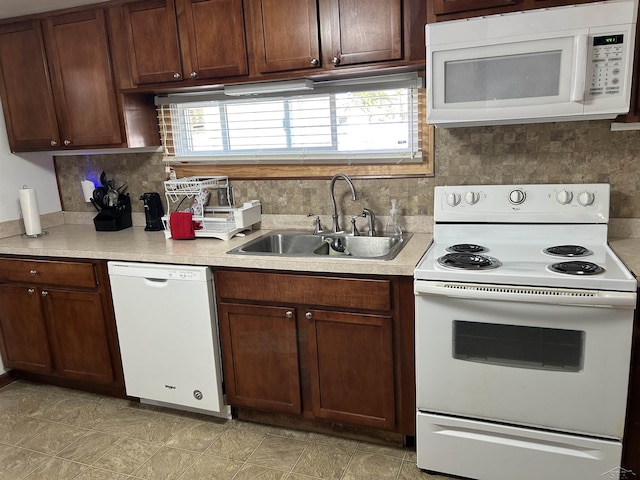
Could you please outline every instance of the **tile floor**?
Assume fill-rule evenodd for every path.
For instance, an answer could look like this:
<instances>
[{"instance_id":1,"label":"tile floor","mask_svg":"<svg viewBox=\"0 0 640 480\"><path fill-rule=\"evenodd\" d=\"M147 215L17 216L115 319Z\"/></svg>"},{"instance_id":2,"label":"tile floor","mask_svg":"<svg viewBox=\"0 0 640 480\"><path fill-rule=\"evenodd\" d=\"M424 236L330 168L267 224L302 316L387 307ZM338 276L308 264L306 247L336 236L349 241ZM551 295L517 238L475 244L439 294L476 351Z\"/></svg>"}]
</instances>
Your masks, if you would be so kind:
<instances>
[{"instance_id":1,"label":"tile floor","mask_svg":"<svg viewBox=\"0 0 640 480\"><path fill-rule=\"evenodd\" d=\"M298 431L235 420L226 420L145 406L129 401L51 386L19 381L0 389L0 479L59 480L116 480L133 479L156 480L311 480L315 479L346 480L446 480L446 477L428 475L415 467L415 451L357 441L321 434Z\"/></svg>"}]
</instances>

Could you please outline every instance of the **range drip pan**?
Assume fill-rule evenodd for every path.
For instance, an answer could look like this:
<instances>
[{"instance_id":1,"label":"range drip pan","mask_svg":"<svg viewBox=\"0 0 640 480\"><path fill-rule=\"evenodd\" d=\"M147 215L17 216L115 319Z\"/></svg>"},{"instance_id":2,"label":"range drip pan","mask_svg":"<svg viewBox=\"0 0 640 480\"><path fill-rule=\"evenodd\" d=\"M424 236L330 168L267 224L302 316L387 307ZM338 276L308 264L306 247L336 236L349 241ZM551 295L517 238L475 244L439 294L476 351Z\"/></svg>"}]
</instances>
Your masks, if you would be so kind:
<instances>
[{"instance_id":1,"label":"range drip pan","mask_svg":"<svg viewBox=\"0 0 640 480\"><path fill-rule=\"evenodd\" d=\"M485 255L481 255L470 253L460 252L462 253L449 253L437 259L437 262L442 266L449 268L471 270L485 270L497 268L502 265L500 261L495 258Z\"/></svg>"},{"instance_id":2,"label":"range drip pan","mask_svg":"<svg viewBox=\"0 0 640 480\"><path fill-rule=\"evenodd\" d=\"M582 261L568 261L566 262L561 262L553 264L548 267L553 272L572 275L595 275L605 272L604 268L594 263Z\"/></svg>"},{"instance_id":3,"label":"range drip pan","mask_svg":"<svg viewBox=\"0 0 640 480\"><path fill-rule=\"evenodd\" d=\"M461 244L457 244L447 247L446 250L453 253L467 253L476 254L486 252L489 250L485 247L480 245L465 243Z\"/></svg>"},{"instance_id":4,"label":"range drip pan","mask_svg":"<svg viewBox=\"0 0 640 480\"><path fill-rule=\"evenodd\" d=\"M585 247L577 245L560 245L549 247L544 249L543 252L549 255L555 256L574 257L583 257L587 256L592 255L593 252Z\"/></svg>"}]
</instances>

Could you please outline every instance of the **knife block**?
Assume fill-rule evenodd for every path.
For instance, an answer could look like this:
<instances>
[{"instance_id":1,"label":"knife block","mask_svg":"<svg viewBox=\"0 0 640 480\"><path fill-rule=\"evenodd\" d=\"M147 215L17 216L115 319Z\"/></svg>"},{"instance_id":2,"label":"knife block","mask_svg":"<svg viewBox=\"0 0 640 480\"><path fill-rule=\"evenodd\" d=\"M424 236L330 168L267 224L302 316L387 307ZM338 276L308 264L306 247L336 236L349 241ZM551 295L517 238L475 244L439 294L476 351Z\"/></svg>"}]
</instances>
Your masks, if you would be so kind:
<instances>
[{"instance_id":1,"label":"knife block","mask_svg":"<svg viewBox=\"0 0 640 480\"><path fill-rule=\"evenodd\" d=\"M95 216L93 220L96 231L118 231L132 226L131 205L129 195L120 195L118 204L123 206L120 209L116 208L111 208L105 207Z\"/></svg>"}]
</instances>

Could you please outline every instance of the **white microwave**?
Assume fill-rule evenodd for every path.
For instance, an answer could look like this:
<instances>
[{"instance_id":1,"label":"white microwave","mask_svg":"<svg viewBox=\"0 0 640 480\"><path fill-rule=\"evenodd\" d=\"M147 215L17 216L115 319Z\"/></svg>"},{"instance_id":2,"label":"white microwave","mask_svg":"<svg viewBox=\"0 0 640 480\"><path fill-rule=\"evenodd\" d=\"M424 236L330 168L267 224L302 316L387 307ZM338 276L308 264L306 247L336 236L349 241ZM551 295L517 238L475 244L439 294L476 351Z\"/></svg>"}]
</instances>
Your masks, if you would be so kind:
<instances>
[{"instance_id":1,"label":"white microwave","mask_svg":"<svg viewBox=\"0 0 640 480\"><path fill-rule=\"evenodd\" d=\"M426 25L427 65L427 122L442 127L550 122L576 120L609 119L628 112L631 92L638 0L610 0L599 2L510 13L430 24Z\"/></svg>"}]
</instances>

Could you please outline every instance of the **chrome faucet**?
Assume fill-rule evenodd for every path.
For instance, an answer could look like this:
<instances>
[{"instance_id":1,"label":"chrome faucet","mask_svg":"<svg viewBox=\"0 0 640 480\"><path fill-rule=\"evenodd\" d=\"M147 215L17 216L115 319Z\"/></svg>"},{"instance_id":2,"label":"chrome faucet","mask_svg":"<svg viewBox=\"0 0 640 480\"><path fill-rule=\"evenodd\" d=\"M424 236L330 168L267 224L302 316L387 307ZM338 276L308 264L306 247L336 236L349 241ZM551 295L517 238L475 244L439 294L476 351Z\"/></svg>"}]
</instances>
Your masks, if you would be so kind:
<instances>
[{"instance_id":1,"label":"chrome faucet","mask_svg":"<svg viewBox=\"0 0 640 480\"><path fill-rule=\"evenodd\" d=\"M362 217L368 217L368 221L369 229L368 236L377 236L377 232L375 226L376 219L375 215L373 211L367 208L363 209Z\"/></svg>"},{"instance_id":2,"label":"chrome faucet","mask_svg":"<svg viewBox=\"0 0 640 480\"><path fill-rule=\"evenodd\" d=\"M352 200L355 201L357 200L357 196L355 188L350 178L346 175L342 173L338 173L331 179L330 186L330 196L332 207L332 231L335 233L340 233L341 231L338 220L339 216L338 216L334 190L336 181L340 178L344 179L350 187L352 194Z\"/></svg>"}]
</instances>

